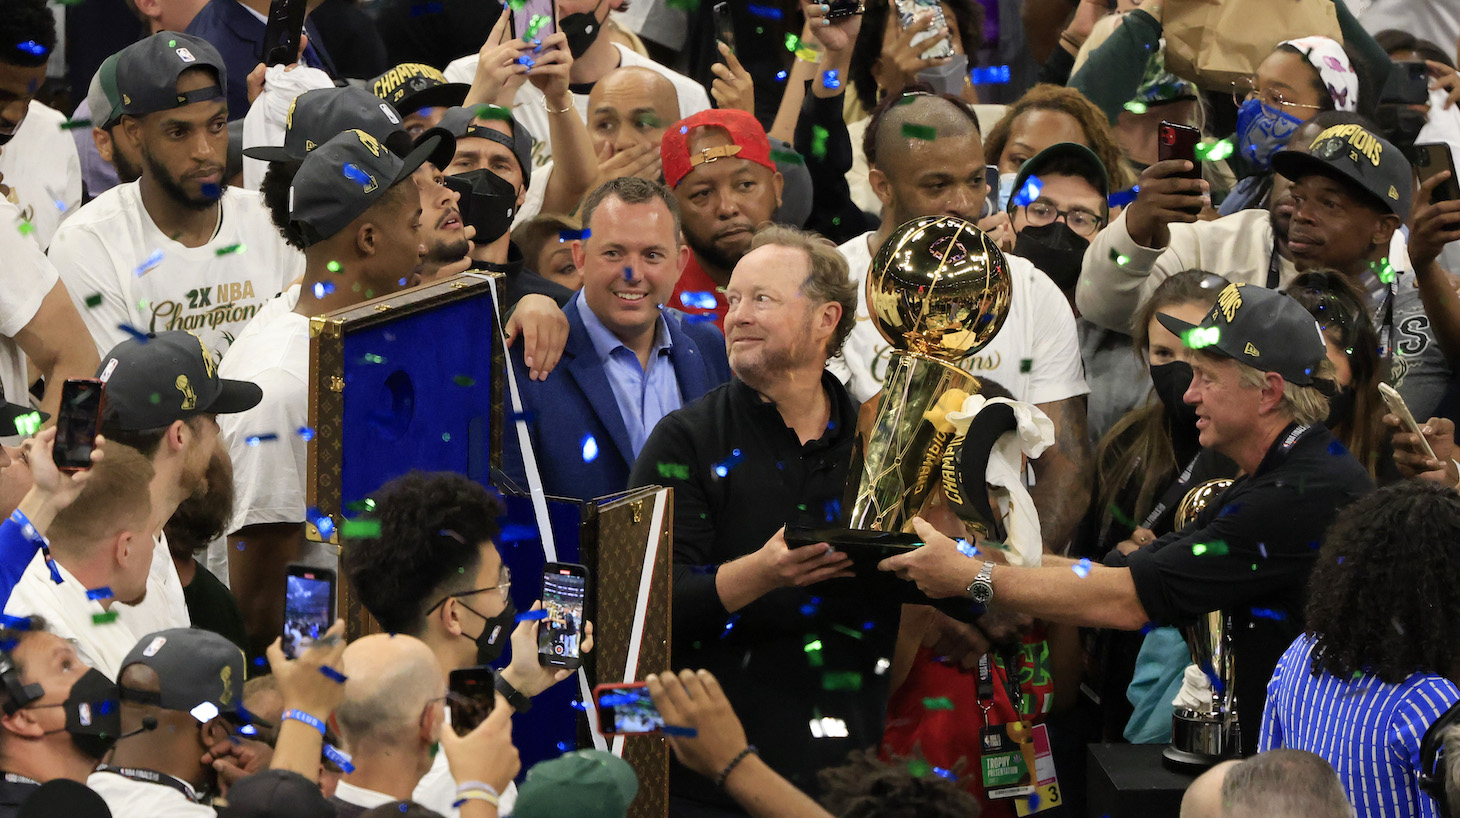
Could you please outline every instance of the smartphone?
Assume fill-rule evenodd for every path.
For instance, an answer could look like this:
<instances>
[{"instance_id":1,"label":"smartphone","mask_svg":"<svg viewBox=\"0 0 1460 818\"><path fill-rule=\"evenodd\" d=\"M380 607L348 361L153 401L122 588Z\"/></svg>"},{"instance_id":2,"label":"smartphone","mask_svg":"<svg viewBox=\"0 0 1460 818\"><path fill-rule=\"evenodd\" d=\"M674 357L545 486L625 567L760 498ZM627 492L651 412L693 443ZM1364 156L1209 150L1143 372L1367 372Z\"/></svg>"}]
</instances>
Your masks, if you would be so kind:
<instances>
[{"instance_id":1,"label":"smartphone","mask_svg":"<svg viewBox=\"0 0 1460 818\"><path fill-rule=\"evenodd\" d=\"M545 19L533 34L532 39L543 40L556 32L556 15L555 0L524 0L520 8L514 7L512 19L512 37L527 41L533 19L540 16Z\"/></svg>"},{"instance_id":2,"label":"smartphone","mask_svg":"<svg viewBox=\"0 0 1460 818\"><path fill-rule=\"evenodd\" d=\"M1438 460L1428 442L1425 438L1420 426L1415 420L1402 397L1395 389L1389 385L1381 382L1378 387L1381 396L1391 412L1396 415L1410 432L1417 436L1425 452L1430 458Z\"/></svg>"},{"instance_id":3,"label":"smartphone","mask_svg":"<svg viewBox=\"0 0 1460 818\"><path fill-rule=\"evenodd\" d=\"M493 710L496 699L496 670L488 665L484 665L450 671L447 702L452 726L458 736L465 736L481 724Z\"/></svg>"},{"instance_id":4,"label":"smartphone","mask_svg":"<svg viewBox=\"0 0 1460 818\"><path fill-rule=\"evenodd\" d=\"M864 6L862 0L830 0L826 19L835 20L864 13Z\"/></svg>"},{"instance_id":5,"label":"smartphone","mask_svg":"<svg viewBox=\"0 0 1460 818\"><path fill-rule=\"evenodd\" d=\"M728 2L719 2L714 5L713 12L717 39L727 45L732 53L735 53L735 30Z\"/></svg>"},{"instance_id":6,"label":"smartphone","mask_svg":"<svg viewBox=\"0 0 1460 818\"><path fill-rule=\"evenodd\" d=\"M307 8L307 0L271 0L268 13L261 57L266 66L286 65L298 62Z\"/></svg>"},{"instance_id":7,"label":"smartphone","mask_svg":"<svg viewBox=\"0 0 1460 818\"><path fill-rule=\"evenodd\" d=\"M933 27L918 34L912 41L912 45L941 36L943 31L948 28L940 0L895 0L901 27L905 29L911 26L917 13L929 9L933 14ZM923 51L920 56L924 59L951 57L954 53L951 36L942 36L941 42Z\"/></svg>"},{"instance_id":8,"label":"smartphone","mask_svg":"<svg viewBox=\"0 0 1460 818\"><path fill-rule=\"evenodd\" d=\"M1457 179L1455 166L1452 154L1448 145L1443 143L1415 144L1416 158L1416 170L1421 184L1431 177L1448 170L1451 174L1450 179L1438 186L1431 194L1431 203L1460 200L1460 179Z\"/></svg>"},{"instance_id":9,"label":"smartphone","mask_svg":"<svg viewBox=\"0 0 1460 818\"><path fill-rule=\"evenodd\" d=\"M98 432L104 401L104 383L95 379L67 379L63 385L57 421L57 434L53 449L53 460L59 469L66 472L75 472L89 468L95 438Z\"/></svg>"},{"instance_id":10,"label":"smartphone","mask_svg":"<svg viewBox=\"0 0 1460 818\"><path fill-rule=\"evenodd\" d=\"M1196 158L1195 149L1201 138L1201 132L1195 128L1166 121L1161 121L1158 127L1158 160L1185 160L1192 163L1192 169L1175 175L1186 178L1202 179L1200 166ZM1199 215L1202 207L1195 206L1180 209L1193 215Z\"/></svg>"},{"instance_id":11,"label":"smartphone","mask_svg":"<svg viewBox=\"0 0 1460 818\"><path fill-rule=\"evenodd\" d=\"M538 636L539 663L545 666L578 669L581 665L580 643L583 627L588 577L586 566L570 563L549 563L544 567L541 602L548 616L539 623Z\"/></svg>"},{"instance_id":12,"label":"smartphone","mask_svg":"<svg viewBox=\"0 0 1460 818\"><path fill-rule=\"evenodd\" d=\"M285 613L282 640L283 651L287 657L294 659L328 631L334 620L336 585L336 574L332 570L294 563L287 566L286 575Z\"/></svg>"},{"instance_id":13,"label":"smartphone","mask_svg":"<svg viewBox=\"0 0 1460 818\"><path fill-rule=\"evenodd\" d=\"M624 684L604 684L596 686L592 691L599 719L600 733L606 735L646 735L660 732L665 724L643 681Z\"/></svg>"},{"instance_id":14,"label":"smartphone","mask_svg":"<svg viewBox=\"0 0 1460 818\"><path fill-rule=\"evenodd\" d=\"M1421 61L1396 61L1391 63L1391 69L1378 102L1408 105L1428 105L1429 97L1429 76L1426 64Z\"/></svg>"}]
</instances>

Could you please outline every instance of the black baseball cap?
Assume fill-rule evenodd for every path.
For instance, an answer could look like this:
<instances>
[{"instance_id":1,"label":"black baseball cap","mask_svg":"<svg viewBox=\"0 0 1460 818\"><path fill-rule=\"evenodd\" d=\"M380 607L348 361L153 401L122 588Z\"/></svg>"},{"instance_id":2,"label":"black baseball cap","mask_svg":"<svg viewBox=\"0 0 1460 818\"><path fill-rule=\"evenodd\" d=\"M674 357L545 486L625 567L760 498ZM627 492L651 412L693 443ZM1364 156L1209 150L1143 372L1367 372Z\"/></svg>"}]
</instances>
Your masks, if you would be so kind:
<instances>
[{"instance_id":1,"label":"black baseball cap","mask_svg":"<svg viewBox=\"0 0 1460 818\"><path fill-rule=\"evenodd\" d=\"M214 632L193 628L174 628L149 634L141 638L128 653L120 666L121 672L134 665L144 665L155 671L159 682L159 691L143 691L119 685L119 699L191 714L204 724L221 715L241 723L249 723L247 711L242 706L244 677L246 664L243 651L228 639Z\"/></svg>"},{"instance_id":2,"label":"black baseball cap","mask_svg":"<svg viewBox=\"0 0 1460 818\"><path fill-rule=\"evenodd\" d=\"M347 86L307 90L291 101L286 116L283 146L255 146L244 150L247 157L263 161L302 161L308 153L341 132L353 128L365 131L399 155L406 155L412 147L410 138L403 129L400 116L389 103L361 88Z\"/></svg>"},{"instance_id":3,"label":"black baseball cap","mask_svg":"<svg viewBox=\"0 0 1460 818\"><path fill-rule=\"evenodd\" d=\"M203 414L228 414L246 411L259 403L262 396L260 386L250 382L218 378L216 360L198 336L186 331L166 331L124 341L108 352L97 369L97 377L105 383L103 434L109 429L139 431L165 427L176 421Z\"/></svg>"},{"instance_id":4,"label":"black baseball cap","mask_svg":"<svg viewBox=\"0 0 1460 818\"><path fill-rule=\"evenodd\" d=\"M220 818L336 818L336 808L323 795L319 786L293 771L273 769L263 771L244 777L228 789L227 805L218 809Z\"/></svg>"},{"instance_id":5,"label":"black baseball cap","mask_svg":"<svg viewBox=\"0 0 1460 818\"><path fill-rule=\"evenodd\" d=\"M139 116L214 99L225 99L226 77L225 63L216 48L202 38L176 32L162 31L136 42L119 52L116 68L116 82L121 104L117 114ZM186 70L199 67L213 70L217 78L216 84L182 94L177 91L178 78Z\"/></svg>"},{"instance_id":6,"label":"black baseball cap","mask_svg":"<svg viewBox=\"0 0 1460 818\"><path fill-rule=\"evenodd\" d=\"M1164 327L1182 339L1188 347L1216 352L1264 372L1275 372L1291 383L1305 386L1313 384L1313 374L1326 356L1327 346L1321 330L1311 314L1298 302L1286 294L1255 285L1230 284L1219 293L1216 304L1200 324L1194 325L1160 312L1156 316Z\"/></svg>"},{"instance_id":7,"label":"black baseball cap","mask_svg":"<svg viewBox=\"0 0 1460 818\"><path fill-rule=\"evenodd\" d=\"M470 89L470 85L449 82L441 71L432 66L418 63L403 63L368 81L372 93L408 115L424 108L458 106L463 104Z\"/></svg>"},{"instance_id":8,"label":"black baseball cap","mask_svg":"<svg viewBox=\"0 0 1460 818\"><path fill-rule=\"evenodd\" d=\"M470 108L454 107L445 112L437 127L449 133L457 139L473 137L483 138L499 143L512 151L519 164L525 186L530 184L532 164L531 151L533 140L531 133L514 118L509 109L494 105L483 105ZM477 118L499 119L508 123L511 132L510 136L492 128L476 123Z\"/></svg>"},{"instance_id":9,"label":"black baseball cap","mask_svg":"<svg viewBox=\"0 0 1460 818\"><path fill-rule=\"evenodd\" d=\"M307 155L294 177L289 193L290 219L299 229L307 246L334 236L376 203L392 186L406 180L437 151L444 134L432 134L421 140L412 152L402 159L368 133L359 129L350 129L335 136Z\"/></svg>"},{"instance_id":10,"label":"black baseball cap","mask_svg":"<svg viewBox=\"0 0 1460 818\"><path fill-rule=\"evenodd\" d=\"M1361 188L1380 203L1381 207L1407 222L1412 202L1413 171L1408 159L1387 139L1357 124L1344 124L1330 127L1320 132L1310 145L1308 151L1285 149L1275 154L1271 161L1274 171L1293 181L1310 174L1318 174L1346 181Z\"/></svg>"},{"instance_id":11,"label":"black baseball cap","mask_svg":"<svg viewBox=\"0 0 1460 818\"><path fill-rule=\"evenodd\" d=\"M1068 168L1079 168L1082 172L1076 175L1094 184L1101 198L1109 197L1109 184L1107 170L1098 156L1089 148L1078 143L1062 142L1050 146L1023 163L1016 176L1009 197L1008 209L1011 213L1017 206L1014 200L1015 194L1023 188L1029 178L1046 172L1051 165L1059 163Z\"/></svg>"}]
</instances>

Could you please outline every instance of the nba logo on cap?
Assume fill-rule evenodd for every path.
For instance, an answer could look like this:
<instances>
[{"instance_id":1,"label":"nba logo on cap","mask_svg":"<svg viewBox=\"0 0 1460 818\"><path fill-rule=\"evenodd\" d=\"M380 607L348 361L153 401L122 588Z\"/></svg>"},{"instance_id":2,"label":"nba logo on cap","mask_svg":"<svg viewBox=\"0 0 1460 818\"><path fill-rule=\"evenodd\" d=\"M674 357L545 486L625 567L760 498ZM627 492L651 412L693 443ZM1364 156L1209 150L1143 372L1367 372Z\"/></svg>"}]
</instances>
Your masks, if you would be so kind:
<instances>
[{"instance_id":1,"label":"nba logo on cap","mask_svg":"<svg viewBox=\"0 0 1460 818\"><path fill-rule=\"evenodd\" d=\"M182 61L189 63L195 62L196 59L187 48L181 47L176 49L176 53Z\"/></svg>"}]
</instances>

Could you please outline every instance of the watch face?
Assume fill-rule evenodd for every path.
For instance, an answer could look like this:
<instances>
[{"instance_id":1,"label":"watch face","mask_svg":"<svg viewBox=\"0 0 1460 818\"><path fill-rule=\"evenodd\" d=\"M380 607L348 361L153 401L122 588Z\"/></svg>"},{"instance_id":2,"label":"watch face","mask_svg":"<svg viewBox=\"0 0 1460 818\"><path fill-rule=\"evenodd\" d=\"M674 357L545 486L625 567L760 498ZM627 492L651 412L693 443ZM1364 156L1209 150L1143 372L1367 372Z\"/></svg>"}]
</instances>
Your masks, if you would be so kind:
<instances>
[{"instance_id":1,"label":"watch face","mask_svg":"<svg viewBox=\"0 0 1460 818\"><path fill-rule=\"evenodd\" d=\"M985 581L980 581L973 584L970 590L970 594L974 602L982 604L987 602L991 599L993 590L991 585Z\"/></svg>"}]
</instances>

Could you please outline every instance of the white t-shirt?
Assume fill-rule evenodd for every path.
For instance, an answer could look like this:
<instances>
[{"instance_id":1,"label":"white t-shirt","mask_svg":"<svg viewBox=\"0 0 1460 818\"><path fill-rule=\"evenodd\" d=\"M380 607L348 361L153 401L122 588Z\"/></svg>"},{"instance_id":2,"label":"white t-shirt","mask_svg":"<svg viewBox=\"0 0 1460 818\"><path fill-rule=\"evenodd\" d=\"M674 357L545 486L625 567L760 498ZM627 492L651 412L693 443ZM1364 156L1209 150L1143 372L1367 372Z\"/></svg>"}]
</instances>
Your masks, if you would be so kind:
<instances>
[{"instance_id":1,"label":"white t-shirt","mask_svg":"<svg viewBox=\"0 0 1460 818\"><path fill-rule=\"evenodd\" d=\"M304 271L304 255L286 244L273 223L257 192L228 187L222 201L222 223L214 239L202 246L189 249L160 232L142 204L138 181L105 191L66 221L53 241L49 254L102 355L132 335L119 327L124 323L142 332L186 330L196 333L215 355L221 356L263 304ZM85 302L99 294L101 302L92 308ZM242 245L240 249L220 254L220 250Z\"/></svg>"},{"instance_id":2,"label":"white t-shirt","mask_svg":"<svg viewBox=\"0 0 1460 818\"><path fill-rule=\"evenodd\" d=\"M446 818L456 818L459 814L459 808L452 806L457 799L456 791L457 783L451 774L447 758L445 752L438 752L433 759L431 768L419 782L412 794L412 800L438 813ZM501 793L498 811L500 815L511 815L517 795L516 782L509 782L505 791ZM449 719L442 729L451 729Z\"/></svg>"},{"instance_id":3,"label":"white t-shirt","mask_svg":"<svg viewBox=\"0 0 1460 818\"><path fill-rule=\"evenodd\" d=\"M309 378L309 317L292 312L288 305L298 301L293 289L269 305L270 309L247 327L224 356L218 376L257 383L264 394L260 403L246 412L218 416L222 437L227 443L234 468L235 490L235 514L229 533L254 524L304 522L306 509L307 445L297 430L307 425ZM275 434L279 438L248 445L249 437Z\"/></svg>"},{"instance_id":4,"label":"white t-shirt","mask_svg":"<svg viewBox=\"0 0 1460 818\"><path fill-rule=\"evenodd\" d=\"M551 159L552 149L549 138L549 122L543 94L530 81L523 84L515 96L512 107L514 118L531 132L535 140L532 150L534 174ZM614 43L620 54L620 67L631 66L644 67L669 79L676 89L681 119L711 107L708 95L701 84L619 44ZM443 72L448 81L470 84L474 79L479 58L475 52L451 62ZM580 115L586 123L588 114L588 94L573 93L573 99Z\"/></svg>"},{"instance_id":5,"label":"white t-shirt","mask_svg":"<svg viewBox=\"0 0 1460 818\"><path fill-rule=\"evenodd\" d=\"M1009 316L989 345L959 365L978 376L989 378L1008 389L1017 400L1035 404L1050 403L1089 393L1085 379L1075 319L1063 294L1047 276L1022 257L1005 254L1013 284ZM854 399L863 403L880 391L892 348L872 324L864 302L858 304L857 321L840 354L828 361L827 368L846 384ZM873 257L867 240L874 235L871 231L840 246L861 301L864 281Z\"/></svg>"},{"instance_id":6,"label":"white t-shirt","mask_svg":"<svg viewBox=\"0 0 1460 818\"><path fill-rule=\"evenodd\" d=\"M7 401L23 405L27 403L26 393L29 383L24 353L13 339L36 315L45 297L59 280L55 269L39 247L19 232L22 216L16 206L0 199L0 280L0 334L0 379ZM0 430L0 436L12 435L14 430Z\"/></svg>"},{"instance_id":7,"label":"white t-shirt","mask_svg":"<svg viewBox=\"0 0 1460 818\"><path fill-rule=\"evenodd\" d=\"M133 780L112 772L101 771L90 774L86 785L103 798L114 817L123 818L130 816L145 816L149 818L216 818L217 813L210 807L193 802L181 792L165 785Z\"/></svg>"},{"instance_id":8,"label":"white t-shirt","mask_svg":"<svg viewBox=\"0 0 1460 818\"><path fill-rule=\"evenodd\" d=\"M63 581L59 584L53 582L43 552L38 550L15 587L3 610L6 615L19 617L37 615L45 617L47 631L71 642L84 662L115 681L125 658L141 637L152 631L136 631L127 605L113 604L112 609L118 617L110 622L96 623L92 617L108 613L100 602L86 598L87 589L58 561L56 566Z\"/></svg>"},{"instance_id":9,"label":"white t-shirt","mask_svg":"<svg viewBox=\"0 0 1460 818\"><path fill-rule=\"evenodd\" d=\"M125 611L139 639L154 632L179 627L192 627L180 579L170 553L165 534L160 532L157 537L147 583L147 596L140 605L132 606L118 603L115 608Z\"/></svg>"},{"instance_id":10,"label":"white t-shirt","mask_svg":"<svg viewBox=\"0 0 1460 818\"><path fill-rule=\"evenodd\" d=\"M81 205L82 179L79 154L69 133L60 126L67 120L64 114L34 100L29 105L26 117L10 142L0 148L0 172L3 176L3 183L11 188L10 202L17 205L23 217L35 227L31 237L42 251L48 247L63 219Z\"/></svg>"}]
</instances>

